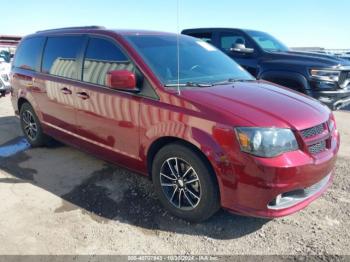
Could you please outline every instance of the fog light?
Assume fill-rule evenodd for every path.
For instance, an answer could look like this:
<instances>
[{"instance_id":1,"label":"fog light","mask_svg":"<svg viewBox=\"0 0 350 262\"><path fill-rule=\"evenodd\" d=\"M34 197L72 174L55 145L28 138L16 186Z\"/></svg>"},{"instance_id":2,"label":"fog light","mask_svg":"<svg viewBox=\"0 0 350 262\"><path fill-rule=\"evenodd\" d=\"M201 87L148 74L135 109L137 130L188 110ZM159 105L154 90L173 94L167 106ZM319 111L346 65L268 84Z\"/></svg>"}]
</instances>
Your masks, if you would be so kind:
<instances>
[{"instance_id":1,"label":"fog light","mask_svg":"<svg viewBox=\"0 0 350 262\"><path fill-rule=\"evenodd\" d=\"M279 205L282 197L282 194L280 194L276 197L275 202L276 203L274 204Z\"/></svg>"}]
</instances>

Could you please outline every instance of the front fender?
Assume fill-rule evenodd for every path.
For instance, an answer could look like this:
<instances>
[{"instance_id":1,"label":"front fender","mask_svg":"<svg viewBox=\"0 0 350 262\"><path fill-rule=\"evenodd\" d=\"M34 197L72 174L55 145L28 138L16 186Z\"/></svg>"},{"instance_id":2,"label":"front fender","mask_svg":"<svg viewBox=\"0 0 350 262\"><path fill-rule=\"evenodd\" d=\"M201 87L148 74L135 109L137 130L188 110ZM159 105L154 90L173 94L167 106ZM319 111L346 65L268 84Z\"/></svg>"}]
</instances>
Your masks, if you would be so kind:
<instances>
[{"instance_id":1,"label":"front fender","mask_svg":"<svg viewBox=\"0 0 350 262\"><path fill-rule=\"evenodd\" d=\"M225 153L224 151L217 141L213 138L213 134L211 134L199 128L189 126L183 123L173 121L175 122L162 122L155 125L148 129L145 134L145 138L141 140L142 147L146 149L146 153L154 142L165 137L177 139L182 140L193 145L205 155L209 159L216 163L219 162L222 157Z\"/></svg>"},{"instance_id":2,"label":"front fender","mask_svg":"<svg viewBox=\"0 0 350 262\"><path fill-rule=\"evenodd\" d=\"M214 171L219 185L221 198L227 198L221 192L224 187L231 186L235 183L234 173L226 147L231 147L233 142L233 131L231 127L219 126L212 124L211 128L201 128L187 125L183 123L173 121L175 122L163 122L153 126L145 132L145 137L141 139L141 147L145 149L145 158L154 143L164 138L174 139L174 141L182 141L195 147L200 152L202 153L209 162Z\"/></svg>"}]
</instances>

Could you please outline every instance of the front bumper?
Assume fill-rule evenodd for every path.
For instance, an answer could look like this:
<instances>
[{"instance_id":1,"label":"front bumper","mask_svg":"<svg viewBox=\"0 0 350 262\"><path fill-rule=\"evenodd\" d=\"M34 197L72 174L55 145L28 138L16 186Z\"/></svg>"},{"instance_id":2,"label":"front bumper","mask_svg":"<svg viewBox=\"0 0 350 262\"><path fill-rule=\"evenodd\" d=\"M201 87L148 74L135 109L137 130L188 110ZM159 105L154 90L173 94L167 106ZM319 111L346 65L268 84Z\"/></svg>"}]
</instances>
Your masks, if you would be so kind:
<instances>
[{"instance_id":1,"label":"front bumper","mask_svg":"<svg viewBox=\"0 0 350 262\"><path fill-rule=\"evenodd\" d=\"M312 90L310 94L313 97L317 99L328 106L331 110L337 110L342 108L345 107L350 104L350 87L348 86L349 87L343 89L329 90Z\"/></svg>"},{"instance_id":2,"label":"front bumper","mask_svg":"<svg viewBox=\"0 0 350 262\"><path fill-rule=\"evenodd\" d=\"M230 212L257 217L272 218L284 216L294 213L304 208L324 193L331 184L333 179L332 171L335 165L337 153L339 149L339 135L336 131L332 138L332 147L316 155L312 155L301 150L286 153L280 156L273 158L260 158L245 154L237 161L233 165L235 176L235 180L230 183L226 182L222 188L222 206ZM279 196L285 199L279 199L279 205L276 205L276 200ZM286 201L288 196L290 201Z\"/></svg>"},{"instance_id":3,"label":"front bumper","mask_svg":"<svg viewBox=\"0 0 350 262\"><path fill-rule=\"evenodd\" d=\"M11 87L9 81L8 83L8 78L7 80L2 78L0 75L0 95L6 95L4 94L10 93Z\"/></svg>"},{"instance_id":4,"label":"front bumper","mask_svg":"<svg viewBox=\"0 0 350 262\"><path fill-rule=\"evenodd\" d=\"M331 174L330 174L325 177L315 184L309 187L303 188L296 190L285 192L279 195L268 204L268 208L274 210L280 210L295 206L300 203L305 201L318 195L325 191L325 190L330 184L333 178Z\"/></svg>"},{"instance_id":5,"label":"front bumper","mask_svg":"<svg viewBox=\"0 0 350 262\"><path fill-rule=\"evenodd\" d=\"M5 95L9 93L10 93L11 89L11 87L6 85L1 85L1 82L0 84L0 95Z\"/></svg>"}]
</instances>

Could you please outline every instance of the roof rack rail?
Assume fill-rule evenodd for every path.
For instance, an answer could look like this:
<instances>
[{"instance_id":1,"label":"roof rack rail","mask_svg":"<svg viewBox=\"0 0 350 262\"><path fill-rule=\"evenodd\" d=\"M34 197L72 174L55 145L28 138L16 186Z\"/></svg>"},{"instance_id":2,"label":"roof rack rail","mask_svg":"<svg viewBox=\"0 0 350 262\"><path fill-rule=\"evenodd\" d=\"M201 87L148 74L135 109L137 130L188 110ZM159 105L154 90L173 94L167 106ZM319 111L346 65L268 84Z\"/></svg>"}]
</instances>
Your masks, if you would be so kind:
<instances>
[{"instance_id":1,"label":"roof rack rail","mask_svg":"<svg viewBox=\"0 0 350 262\"><path fill-rule=\"evenodd\" d=\"M36 33L46 32L62 30L70 30L87 29L105 29L105 27L101 26L80 26L76 27L67 27L51 29L37 31Z\"/></svg>"}]
</instances>

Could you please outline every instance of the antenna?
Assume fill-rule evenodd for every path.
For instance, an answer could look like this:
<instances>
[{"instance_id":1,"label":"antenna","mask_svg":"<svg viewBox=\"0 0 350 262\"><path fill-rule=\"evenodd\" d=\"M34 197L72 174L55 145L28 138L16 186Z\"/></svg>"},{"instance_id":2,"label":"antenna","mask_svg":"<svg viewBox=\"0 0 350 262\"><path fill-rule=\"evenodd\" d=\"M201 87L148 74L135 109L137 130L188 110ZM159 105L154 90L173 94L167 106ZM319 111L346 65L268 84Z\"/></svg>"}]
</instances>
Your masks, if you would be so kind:
<instances>
[{"instance_id":1,"label":"antenna","mask_svg":"<svg viewBox=\"0 0 350 262\"><path fill-rule=\"evenodd\" d=\"M179 1L181 0L176 0L177 2L177 35L177 87L178 95L181 95L180 82L180 55L179 50L180 52L179 43Z\"/></svg>"}]
</instances>

